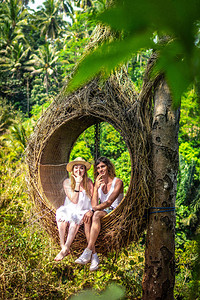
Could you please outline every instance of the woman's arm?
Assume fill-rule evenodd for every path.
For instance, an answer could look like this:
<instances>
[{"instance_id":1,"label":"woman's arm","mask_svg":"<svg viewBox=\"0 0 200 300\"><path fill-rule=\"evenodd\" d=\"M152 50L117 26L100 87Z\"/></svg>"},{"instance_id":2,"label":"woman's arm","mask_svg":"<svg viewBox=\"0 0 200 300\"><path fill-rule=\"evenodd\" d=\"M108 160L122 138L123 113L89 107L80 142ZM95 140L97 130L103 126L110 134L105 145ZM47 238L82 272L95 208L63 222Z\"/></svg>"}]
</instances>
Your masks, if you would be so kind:
<instances>
[{"instance_id":1,"label":"woman's arm","mask_svg":"<svg viewBox=\"0 0 200 300\"><path fill-rule=\"evenodd\" d=\"M91 198L91 201L93 196L94 190L94 185L91 179L89 177L88 182L88 184Z\"/></svg>"},{"instance_id":2,"label":"woman's arm","mask_svg":"<svg viewBox=\"0 0 200 300\"><path fill-rule=\"evenodd\" d=\"M116 180L115 186L113 191L109 197L108 200L103 203L95 205L94 207L93 205L93 210L102 210L111 206L112 204L116 199L119 195L121 193L123 193L123 181L118 178Z\"/></svg>"},{"instance_id":3,"label":"woman's arm","mask_svg":"<svg viewBox=\"0 0 200 300\"><path fill-rule=\"evenodd\" d=\"M77 204L79 199L79 195L80 185L81 182L76 182L75 189L73 192L71 188L71 183L70 179L66 179L65 181L64 179L63 186L66 196L70 199L69 200L75 204Z\"/></svg>"},{"instance_id":4,"label":"woman's arm","mask_svg":"<svg viewBox=\"0 0 200 300\"><path fill-rule=\"evenodd\" d=\"M98 205L99 196L98 195L98 190L102 182L102 180L101 175L98 175L95 182L93 194L92 201L91 200L92 207L94 207Z\"/></svg>"},{"instance_id":5,"label":"woman's arm","mask_svg":"<svg viewBox=\"0 0 200 300\"><path fill-rule=\"evenodd\" d=\"M83 217L83 222L85 223L89 223L92 216L93 216L93 213L90 209L88 212L87 211ZM92 181L89 177L88 181L89 189L91 197L91 199L93 198L94 186Z\"/></svg>"}]
</instances>

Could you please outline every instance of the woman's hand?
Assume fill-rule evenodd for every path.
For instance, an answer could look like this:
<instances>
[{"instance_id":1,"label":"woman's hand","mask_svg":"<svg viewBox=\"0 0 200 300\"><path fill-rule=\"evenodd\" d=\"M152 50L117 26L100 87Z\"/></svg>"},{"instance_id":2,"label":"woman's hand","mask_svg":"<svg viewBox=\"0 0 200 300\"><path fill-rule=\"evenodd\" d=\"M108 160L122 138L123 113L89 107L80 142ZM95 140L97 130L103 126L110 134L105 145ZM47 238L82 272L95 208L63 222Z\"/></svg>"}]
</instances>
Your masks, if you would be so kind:
<instances>
[{"instance_id":1,"label":"woman's hand","mask_svg":"<svg viewBox=\"0 0 200 300\"><path fill-rule=\"evenodd\" d=\"M76 175L71 175L75 180L76 185L77 184L79 184L83 181L83 177L80 175L74 176Z\"/></svg>"}]
</instances>

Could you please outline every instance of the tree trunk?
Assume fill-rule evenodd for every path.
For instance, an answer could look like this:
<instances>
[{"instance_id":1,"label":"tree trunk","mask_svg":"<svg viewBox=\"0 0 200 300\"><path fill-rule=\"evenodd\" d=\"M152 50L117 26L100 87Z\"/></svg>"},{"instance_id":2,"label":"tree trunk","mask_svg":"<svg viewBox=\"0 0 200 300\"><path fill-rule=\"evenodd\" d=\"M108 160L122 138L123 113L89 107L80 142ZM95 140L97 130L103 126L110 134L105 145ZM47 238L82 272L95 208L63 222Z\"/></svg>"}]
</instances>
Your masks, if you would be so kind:
<instances>
[{"instance_id":1,"label":"tree trunk","mask_svg":"<svg viewBox=\"0 0 200 300\"><path fill-rule=\"evenodd\" d=\"M28 117L31 115L29 114L30 112L30 104L29 89L29 79L28 75L26 79L27 81L27 113Z\"/></svg>"},{"instance_id":2,"label":"tree trunk","mask_svg":"<svg viewBox=\"0 0 200 300\"><path fill-rule=\"evenodd\" d=\"M145 255L145 270L143 280L143 300L172 300L174 299L175 267L175 205L177 181L178 163L178 139L179 117L179 110L173 111L172 106L172 102L169 89L165 81L162 78L159 82L155 90L153 119L152 130L152 165L153 173L154 193L155 201L149 213L149 217L147 231Z\"/></svg>"}]
</instances>

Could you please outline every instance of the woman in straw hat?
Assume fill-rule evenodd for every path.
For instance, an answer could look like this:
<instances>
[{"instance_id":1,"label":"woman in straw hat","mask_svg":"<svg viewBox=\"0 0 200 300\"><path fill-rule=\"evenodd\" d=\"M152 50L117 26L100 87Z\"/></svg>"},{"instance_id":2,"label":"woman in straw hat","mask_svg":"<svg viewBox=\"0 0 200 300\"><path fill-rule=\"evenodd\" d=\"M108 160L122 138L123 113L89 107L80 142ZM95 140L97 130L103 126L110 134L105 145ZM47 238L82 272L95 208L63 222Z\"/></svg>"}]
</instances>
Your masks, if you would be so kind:
<instances>
[{"instance_id":1,"label":"woman in straw hat","mask_svg":"<svg viewBox=\"0 0 200 300\"><path fill-rule=\"evenodd\" d=\"M95 161L94 170L95 183L93 196L92 203L92 209L85 215L90 217L92 211L92 223L89 236L88 243L87 247L79 258L75 262L79 264L87 264L90 260L91 262L90 270L93 271L98 269L99 263L99 259L95 250L95 244L99 234L101 227L101 219L108 213L115 209L121 201L123 197L123 181L116 177L115 172L114 166L108 158L104 157L100 157ZM100 198L100 204L98 203Z\"/></svg>"},{"instance_id":2,"label":"woman in straw hat","mask_svg":"<svg viewBox=\"0 0 200 300\"><path fill-rule=\"evenodd\" d=\"M75 237L80 225L84 220L85 226L85 230L86 238L89 239L89 233L91 224L89 216L83 216L92 208L91 204L91 200L93 195L93 184L92 180L88 178L87 173L91 166L89 162L85 161L83 158L79 157L72 161L67 164L67 171L71 173L71 177L64 180L63 185L66 195L65 204L56 210L56 219L60 238L61 250L55 258L56 261L60 261L67 255L70 253L70 247ZM69 225L68 233L66 243L65 240L65 234L66 230L68 223Z\"/></svg>"}]
</instances>

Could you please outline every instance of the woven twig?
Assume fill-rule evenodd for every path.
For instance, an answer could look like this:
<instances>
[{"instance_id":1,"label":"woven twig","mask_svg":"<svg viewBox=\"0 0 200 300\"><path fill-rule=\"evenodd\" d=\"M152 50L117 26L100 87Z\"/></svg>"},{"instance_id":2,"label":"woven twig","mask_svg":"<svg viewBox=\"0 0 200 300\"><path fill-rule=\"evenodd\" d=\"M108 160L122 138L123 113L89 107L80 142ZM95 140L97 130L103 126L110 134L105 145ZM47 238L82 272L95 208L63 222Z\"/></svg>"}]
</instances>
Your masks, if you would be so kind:
<instances>
[{"instance_id":1,"label":"woven twig","mask_svg":"<svg viewBox=\"0 0 200 300\"><path fill-rule=\"evenodd\" d=\"M63 204L65 196L62 187L62 183L66 175L65 166L69 159L70 152L78 136L87 128L99 121L104 121L109 123L121 134L125 141L130 153L132 168L130 184L127 192L123 200L115 210L103 218L101 231L96 244L97 250L103 254L113 250L117 251L129 244L132 240L136 241L144 230L146 221L144 217L146 209L150 206L151 190L151 173L150 168L151 146L150 134L151 132L151 94L153 82L145 78L143 89L139 96L134 91L134 86L127 74L125 68L113 73L108 80L103 83L97 78L75 92L68 95L65 94L65 86L58 96L41 117L29 141L27 149L27 161L29 168L29 183L36 207L41 214L42 223L48 232L59 245L59 238L55 218L56 208ZM72 245L72 251L76 251L80 253L86 245L86 240L83 227L82 225ZM46 214L42 216L44 209Z\"/></svg>"}]
</instances>

